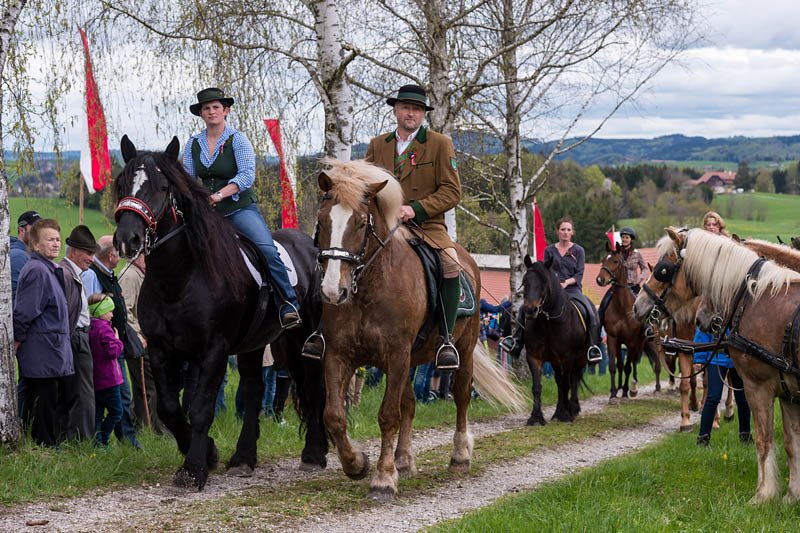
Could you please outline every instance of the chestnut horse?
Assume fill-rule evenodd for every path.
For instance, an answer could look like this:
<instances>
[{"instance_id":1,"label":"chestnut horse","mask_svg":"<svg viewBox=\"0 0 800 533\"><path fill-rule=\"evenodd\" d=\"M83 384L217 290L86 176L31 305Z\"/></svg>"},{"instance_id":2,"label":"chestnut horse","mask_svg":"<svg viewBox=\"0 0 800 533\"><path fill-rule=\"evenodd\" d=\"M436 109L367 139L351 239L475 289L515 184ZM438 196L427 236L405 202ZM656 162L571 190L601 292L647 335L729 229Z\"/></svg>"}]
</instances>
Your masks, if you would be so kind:
<instances>
[{"instance_id":1,"label":"chestnut horse","mask_svg":"<svg viewBox=\"0 0 800 533\"><path fill-rule=\"evenodd\" d=\"M416 468L411 439L411 430L416 404L409 376L410 368L434 360L436 331L420 347L412 351L415 339L426 321L428 297L422 263L408 242L409 230L398 222L397 213L404 200L400 182L384 170L364 161L342 162L330 159L324 161L328 168L318 176L319 186L324 194L318 215L317 240L324 272L321 284L323 330L326 341L323 363L327 390L324 420L338 452L345 474L352 479L366 478L370 468L368 456L348 437L345 395L349 381L356 368L367 365L378 367L387 375L387 383L378 419L381 431L381 451L370 485L370 498L381 500L391 499L397 492L398 473L415 474ZM467 420L473 376L481 392L514 409L522 409L523 397L499 366L491 359L478 342L480 316L476 313L459 318L452 333L460 358L460 367L455 373L453 392L457 412L450 471L466 472L470 466L473 443ZM476 293L480 295L480 276L476 263L462 247L456 245L459 260Z\"/></svg>"},{"instance_id":2,"label":"chestnut horse","mask_svg":"<svg viewBox=\"0 0 800 533\"><path fill-rule=\"evenodd\" d=\"M773 413L775 396L780 399L783 425L784 443L789 465L789 483L784 500L791 503L800 499L800 406L791 400L798 394L797 372L791 360L784 360L783 347L786 325L792 323L800 302L800 273L782 267L771 261L764 261L756 280L751 277L752 268L761 260L756 253L726 238L696 228L684 234L668 227L668 235L659 242L659 250L669 250L661 255L653 275L647 283L653 294L659 294L659 303L642 290L635 303L635 314L641 319L646 318L657 304L671 312L699 294L710 309L726 318L735 313L738 318L733 321L731 335L750 344L729 341L728 351L744 384L745 393L753 414L755 425L758 478L756 492L750 503L760 503L774 498L779 492L779 479L773 440ZM770 356L785 366L783 373L766 361Z\"/></svg>"},{"instance_id":3,"label":"chestnut horse","mask_svg":"<svg viewBox=\"0 0 800 533\"><path fill-rule=\"evenodd\" d=\"M652 341L648 340L641 322L637 321L633 316L632 310L635 297L632 286L628 284L627 271L620 252L612 248L609 242L606 242L607 255L603 258L596 282L602 287L610 285L611 300L604 316L603 325L606 331L609 360L610 386L610 400L615 399L620 389L622 398L635 397L637 393L637 382L636 367L640 361L642 352L646 352L654 368L656 381L655 391L659 392L661 388L660 381L661 362ZM621 344L626 344L627 353L624 363L624 381ZM629 378L633 370L633 382L629 388ZM615 375L619 366L619 376L615 382Z\"/></svg>"}]
</instances>

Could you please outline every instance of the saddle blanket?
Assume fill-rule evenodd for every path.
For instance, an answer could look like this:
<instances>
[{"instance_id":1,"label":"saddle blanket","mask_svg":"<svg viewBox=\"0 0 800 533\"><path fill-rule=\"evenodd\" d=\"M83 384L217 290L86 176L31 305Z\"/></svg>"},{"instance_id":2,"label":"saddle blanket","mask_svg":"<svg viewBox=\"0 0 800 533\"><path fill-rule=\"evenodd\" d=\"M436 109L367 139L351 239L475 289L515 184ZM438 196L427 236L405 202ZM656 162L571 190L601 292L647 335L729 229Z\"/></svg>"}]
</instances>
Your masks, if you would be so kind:
<instances>
[{"instance_id":1,"label":"saddle blanket","mask_svg":"<svg viewBox=\"0 0 800 533\"><path fill-rule=\"evenodd\" d=\"M284 247L279 242L275 241L275 245L284 264L292 287L296 287L298 283L298 279L297 272L291 257ZM240 252L249 271L253 279L258 286L263 285L263 279L262 275L240 247Z\"/></svg>"}]
</instances>

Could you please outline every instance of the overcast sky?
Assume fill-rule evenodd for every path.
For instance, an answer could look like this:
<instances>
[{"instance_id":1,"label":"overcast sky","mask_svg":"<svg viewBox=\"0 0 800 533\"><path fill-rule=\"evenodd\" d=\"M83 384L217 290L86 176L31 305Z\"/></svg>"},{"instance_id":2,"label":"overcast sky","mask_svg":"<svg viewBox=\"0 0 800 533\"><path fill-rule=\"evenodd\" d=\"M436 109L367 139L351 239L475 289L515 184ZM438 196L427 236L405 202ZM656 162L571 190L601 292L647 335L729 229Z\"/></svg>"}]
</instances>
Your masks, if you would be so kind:
<instances>
[{"instance_id":1,"label":"overcast sky","mask_svg":"<svg viewBox=\"0 0 800 533\"><path fill-rule=\"evenodd\" d=\"M703 32L707 42L702 47L688 51L682 58L683 66L668 66L654 81L634 106L624 109L605 125L598 137L653 137L675 133L708 137L789 135L800 133L800 3L796 0L719 0L708 5L709 16Z\"/></svg>"},{"instance_id":2,"label":"overcast sky","mask_svg":"<svg viewBox=\"0 0 800 533\"><path fill-rule=\"evenodd\" d=\"M652 137L676 133L708 137L792 135L800 133L800 0L710 0L706 8L708 19L702 30L705 40L702 46L685 52L679 65L670 65L660 73L635 103L620 110L596 136L603 138ZM110 145L116 148L121 131L140 139L151 149L166 144L173 133L183 141L189 132L186 123L180 125L181 131L172 131L162 123L159 132L153 131L153 122L121 113L119 109L130 109L130 103L113 101L113 95L104 95L109 124ZM76 128L70 128L65 138L69 149L80 149L80 137ZM69 97L68 107L72 109L81 105L82 91Z\"/></svg>"}]
</instances>

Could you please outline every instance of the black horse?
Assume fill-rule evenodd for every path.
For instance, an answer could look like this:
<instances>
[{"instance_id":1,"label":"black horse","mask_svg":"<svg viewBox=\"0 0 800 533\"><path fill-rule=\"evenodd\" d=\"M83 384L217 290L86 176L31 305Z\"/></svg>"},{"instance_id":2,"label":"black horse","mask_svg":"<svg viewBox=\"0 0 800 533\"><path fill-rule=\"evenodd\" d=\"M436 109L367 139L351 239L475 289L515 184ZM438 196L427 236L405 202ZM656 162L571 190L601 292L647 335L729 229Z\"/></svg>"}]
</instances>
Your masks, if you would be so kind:
<instances>
[{"instance_id":1,"label":"black horse","mask_svg":"<svg viewBox=\"0 0 800 533\"><path fill-rule=\"evenodd\" d=\"M533 380L532 386L534 403L527 425L545 425L545 420L541 408L541 379L543 362L550 362L553 366L558 392L558 400L553 419L561 421L573 421L580 411L578 392L584 368L587 363L586 353L589 343L584 320L575 304L571 300L547 265L540 262L534 262L527 255L524 260L527 270L523 278L524 343Z\"/></svg>"},{"instance_id":2,"label":"black horse","mask_svg":"<svg viewBox=\"0 0 800 533\"><path fill-rule=\"evenodd\" d=\"M130 258L146 253L147 272L139 298L139 321L147 341L158 398L158 415L175 437L179 449L186 459L173 478L177 486L204 488L209 472L218 463L218 451L208 432L214 416L214 402L225 372L228 354L237 354L244 402L243 425L234 454L228 462L229 473L249 476L256 465L260 407L264 389L261 369L264 346L277 340L278 352L291 353L313 329L318 312L308 290L319 286L316 264L317 251L311 238L296 230L278 230L273 237L286 248L298 273L297 293L301 303L302 328L281 335L277 308L267 290L257 286L243 258L240 246L248 244L223 217L214 212L207 202L208 193L198 180L191 179L178 162L179 142L175 137L164 152L138 152L126 135L120 145L126 166L113 185L117 199L115 246L122 256ZM297 384L298 410L307 432L302 461L309 466L324 467L328 444L322 418L324 387L320 362L304 359L298 356L287 358ZM180 370L185 360L202 368L196 392L186 419L179 404Z\"/></svg>"}]
</instances>

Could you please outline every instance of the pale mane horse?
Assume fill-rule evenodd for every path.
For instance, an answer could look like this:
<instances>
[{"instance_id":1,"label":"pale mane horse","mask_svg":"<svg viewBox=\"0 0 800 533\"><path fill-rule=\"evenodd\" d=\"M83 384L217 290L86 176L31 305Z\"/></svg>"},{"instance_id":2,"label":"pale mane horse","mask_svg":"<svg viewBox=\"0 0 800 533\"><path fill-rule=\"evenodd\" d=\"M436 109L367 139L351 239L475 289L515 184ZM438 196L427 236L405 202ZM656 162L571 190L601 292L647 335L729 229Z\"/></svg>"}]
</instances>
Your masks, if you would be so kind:
<instances>
[{"instance_id":1,"label":"pale mane horse","mask_svg":"<svg viewBox=\"0 0 800 533\"><path fill-rule=\"evenodd\" d=\"M427 317L427 292L422 263L407 241L409 234L404 226L397 227L399 206L405 202L400 184L390 173L363 161L342 162L328 158L318 180L323 196L317 220L317 240L324 271L321 287L323 333L327 343L323 360L327 393L324 420L334 442L345 474L354 479L366 477L370 469L369 458L347 434L347 419L344 401L348 383L356 368L367 365L378 367L386 374L386 388L380 409L381 451L370 484L370 497L381 500L390 499L396 494L399 473L411 475L417 472L410 434L416 403L409 377L410 368L433 361L438 331L431 332L426 341L412 353L412 346ZM478 342L479 314L459 318L452 334L461 359L453 385L456 419L450 470L465 473L470 467L473 443L467 420L473 376L484 397L520 410L524 398L507 376L489 357ZM476 263L463 248L456 245L459 261L476 294L480 294L480 275Z\"/></svg>"},{"instance_id":2,"label":"pale mane horse","mask_svg":"<svg viewBox=\"0 0 800 533\"><path fill-rule=\"evenodd\" d=\"M677 309L687 301L699 295L712 310L727 317L733 311L735 296L742 283L746 283L750 298L742 313L737 333L774 354L781 355L785 325L790 322L800 303L800 274L769 261L764 264L757 279L746 279L750 266L760 257L755 252L723 237L696 228L683 235L668 227L668 236L674 246L661 242L658 249L665 252L658 263L667 267L672 263L676 271L669 281L657 281L654 276L646 283L653 292L668 291L663 299L668 310ZM780 398L784 435L784 447L788 456L789 482L785 500L791 503L800 499L800 407L784 395L778 370L747 353L730 347L729 352L743 381L746 396L752 410L755 426L758 479L756 493L750 502L760 503L775 497L779 491L779 479L773 440L773 412L775 396ZM634 305L638 317L646 316L656 304L642 291ZM792 394L798 395L798 380L788 375L786 381Z\"/></svg>"}]
</instances>

